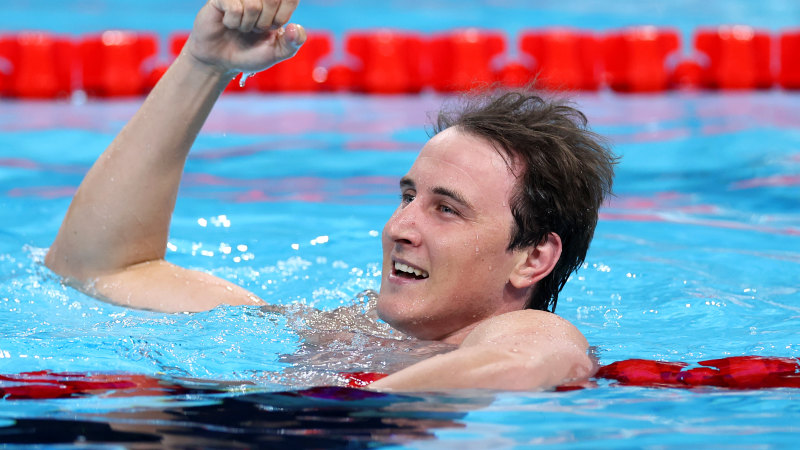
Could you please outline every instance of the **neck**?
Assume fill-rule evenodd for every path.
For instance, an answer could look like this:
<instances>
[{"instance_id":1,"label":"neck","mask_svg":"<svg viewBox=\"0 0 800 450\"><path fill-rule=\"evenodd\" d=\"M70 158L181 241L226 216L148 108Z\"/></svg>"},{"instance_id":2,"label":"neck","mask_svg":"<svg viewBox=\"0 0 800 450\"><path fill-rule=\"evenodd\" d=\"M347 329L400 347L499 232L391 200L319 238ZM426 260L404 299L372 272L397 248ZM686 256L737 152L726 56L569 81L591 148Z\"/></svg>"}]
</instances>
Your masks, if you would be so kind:
<instances>
[{"instance_id":1,"label":"neck","mask_svg":"<svg viewBox=\"0 0 800 450\"><path fill-rule=\"evenodd\" d=\"M466 338L471 332L480 322L476 322L465 327L436 340L447 344L460 345Z\"/></svg>"}]
</instances>

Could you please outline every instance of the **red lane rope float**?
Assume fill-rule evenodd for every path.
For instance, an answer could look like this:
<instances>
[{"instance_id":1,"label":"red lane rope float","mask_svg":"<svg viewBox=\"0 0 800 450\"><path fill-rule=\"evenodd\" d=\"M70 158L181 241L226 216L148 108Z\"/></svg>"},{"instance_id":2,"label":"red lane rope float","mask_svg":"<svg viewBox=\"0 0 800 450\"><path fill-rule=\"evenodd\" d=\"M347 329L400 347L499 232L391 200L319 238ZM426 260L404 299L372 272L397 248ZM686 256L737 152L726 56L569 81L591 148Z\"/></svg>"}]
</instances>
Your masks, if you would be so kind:
<instances>
[{"instance_id":1,"label":"red lane rope float","mask_svg":"<svg viewBox=\"0 0 800 450\"><path fill-rule=\"evenodd\" d=\"M422 72L424 49L423 36L418 33L390 30L349 33L345 39L345 46L347 53L355 57L361 66L354 68L353 84L352 89L358 92L379 94L418 93L424 86Z\"/></svg>"},{"instance_id":2,"label":"red lane rope float","mask_svg":"<svg viewBox=\"0 0 800 450\"><path fill-rule=\"evenodd\" d=\"M687 388L709 386L739 389L780 388L800 388L800 365L797 359L773 357L749 356L737 356L698 362L701 367L687 368L689 364L681 362L667 362L639 359L633 359L620 361L601 367L595 377L614 380L620 384L630 386Z\"/></svg>"},{"instance_id":3,"label":"red lane rope float","mask_svg":"<svg viewBox=\"0 0 800 450\"><path fill-rule=\"evenodd\" d=\"M525 31L520 38L520 50L534 59L535 65L534 73L538 73L537 81L542 86L549 89L588 90L596 90L599 86L601 61L599 41L592 33L578 30L566 29L551 29L543 31Z\"/></svg>"},{"instance_id":4,"label":"red lane rope float","mask_svg":"<svg viewBox=\"0 0 800 450\"><path fill-rule=\"evenodd\" d=\"M505 36L500 32L481 30L472 28L463 30L433 35L427 45L429 65L428 83L435 90L439 92L455 92L467 90L478 85L489 84L495 81L496 75L492 69L493 60L504 52L506 48Z\"/></svg>"},{"instance_id":5,"label":"red lane rope float","mask_svg":"<svg viewBox=\"0 0 800 450\"><path fill-rule=\"evenodd\" d=\"M771 50L771 38L767 32L756 30L748 26L722 26L711 29L699 29L695 35L695 48L706 55L709 62L704 70L703 87L714 89L765 89L771 87L773 81L770 58Z\"/></svg>"},{"instance_id":6,"label":"red lane rope float","mask_svg":"<svg viewBox=\"0 0 800 450\"><path fill-rule=\"evenodd\" d=\"M348 387L357 388L361 388L388 376L388 374L373 372L362 372L343 372L339 374L348 382Z\"/></svg>"},{"instance_id":7,"label":"red lane rope float","mask_svg":"<svg viewBox=\"0 0 800 450\"><path fill-rule=\"evenodd\" d=\"M0 95L29 99L43 99L67 97L72 91L73 76L72 71L75 50L73 44L68 38L43 32L24 32L13 36L0 36Z\"/></svg>"},{"instance_id":8,"label":"red lane rope float","mask_svg":"<svg viewBox=\"0 0 800 450\"><path fill-rule=\"evenodd\" d=\"M0 375L0 397L11 400L26 399L50 399L78 397L88 395L100 395L106 397L150 396L185 393L187 389L147 375L127 374L95 374L64 372L54 372L46 370L7 375Z\"/></svg>"},{"instance_id":9,"label":"red lane rope float","mask_svg":"<svg viewBox=\"0 0 800 450\"><path fill-rule=\"evenodd\" d=\"M800 388L800 364L797 359L776 357L748 356L737 356L698 362L701 367L689 368L689 364L684 362L669 362L641 359L632 359L615 362L600 368L594 378L613 380L619 385L628 386L674 388L715 387L735 389L788 388ZM151 376L131 374L94 374L63 372L37 371L0 376L0 396L6 400L71 398L92 395L110 397L175 395L189 392L189 389ZM342 372L341 376L350 388L362 388L389 375L375 372ZM561 391L583 389L584 385L566 385L555 389Z\"/></svg>"},{"instance_id":10,"label":"red lane rope float","mask_svg":"<svg viewBox=\"0 0 800 450\"><path fill-rule=\"evenodd\" d=\"M607 35L603 41L605 75L610 89L621 92L653 92L667 90L671 78L667 64L668 57L680 49L680 38L676 30L658 28L651 26L642 26Z\"/></svg>"},{"instance_id":11,"label":"red lane rope float","mask_svg":"<svg viewBox=\"0 0 800 450\"><path fill-rule=\"evenodd\" d=\"M786 89L800 89L800 28L783 34L780 38L780 69L778 77L778 81L781 86Z\"/></svg>"},{"instance_id":12,"label":"red lane rope float","mask_svg":"<svg viewBox=\"0 0 800 450\"><path fill-rule=\"evenodd\" d=\"M151 88L150 75L155 68L155 61L158 45L158 36L154 33L147 33L123 31L106 31L98 35L85 37L80 44L80 65L83 83L83 88L88 95L99 97L118 97L142 95Z\"/></svg>"}]
</instances>

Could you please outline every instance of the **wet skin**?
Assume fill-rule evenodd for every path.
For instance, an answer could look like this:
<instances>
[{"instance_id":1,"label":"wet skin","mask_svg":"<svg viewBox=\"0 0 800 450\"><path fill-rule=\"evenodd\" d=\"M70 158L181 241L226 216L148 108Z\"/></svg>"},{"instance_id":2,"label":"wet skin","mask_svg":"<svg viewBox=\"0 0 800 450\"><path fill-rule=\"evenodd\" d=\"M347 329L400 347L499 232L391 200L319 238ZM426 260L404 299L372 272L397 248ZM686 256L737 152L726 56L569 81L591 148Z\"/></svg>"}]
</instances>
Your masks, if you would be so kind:
<instances>
[{"instance_id":1,"label":"wet skin","mask_svg":"<svg viewBox=\"0 0 800 450\"><path fill-rule=\"evenodd\" d=\"M509 201L516 179L507 163L488 141L451 127L436 135L424 146L415 162L401 182L401 203L385 225L382 235L383 265L378 311L379 316L393 327L422 339L435 339L458 344L480 321L506 312L523 309L517 290L509 282L510 275L523 256L520 252L507 250L513 221ZM399 271L396 262L418 270L421 275L405 273L401 265Z\"/></svg>"}]
</instances>

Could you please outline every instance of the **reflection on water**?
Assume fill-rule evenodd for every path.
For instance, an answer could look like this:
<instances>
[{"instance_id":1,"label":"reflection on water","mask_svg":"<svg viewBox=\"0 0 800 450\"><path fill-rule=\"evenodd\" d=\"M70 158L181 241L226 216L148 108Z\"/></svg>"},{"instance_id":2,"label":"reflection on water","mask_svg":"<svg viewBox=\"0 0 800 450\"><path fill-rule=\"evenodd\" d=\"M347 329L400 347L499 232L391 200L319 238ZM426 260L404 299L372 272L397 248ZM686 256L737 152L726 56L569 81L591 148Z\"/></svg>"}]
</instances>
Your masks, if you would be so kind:
<instances>
[{"instance_id":1,"label":"reflection on water","mask_svg":"<svg viewBox=\"0 0 800 450\"><path fill-rule=\"evenodd\" d=\"M184 400L194 397L192 401L176 406L164 405L158 408L142 408L100 415L88 414L42 418L21 418L0 429L0 442L8 444L51 444L78 443L82 445L113 444L141 447L155 446L184 447L227 447L276 446L280 448L369 448L435 438L435 430L465 427L458 421L466 416L466 410L490 404L491 398L442 398L441 402L428 398L378 393L346 388L315 388L310 390L250 394L217 398L186 395Z\"/></svg>"}]
</instances>

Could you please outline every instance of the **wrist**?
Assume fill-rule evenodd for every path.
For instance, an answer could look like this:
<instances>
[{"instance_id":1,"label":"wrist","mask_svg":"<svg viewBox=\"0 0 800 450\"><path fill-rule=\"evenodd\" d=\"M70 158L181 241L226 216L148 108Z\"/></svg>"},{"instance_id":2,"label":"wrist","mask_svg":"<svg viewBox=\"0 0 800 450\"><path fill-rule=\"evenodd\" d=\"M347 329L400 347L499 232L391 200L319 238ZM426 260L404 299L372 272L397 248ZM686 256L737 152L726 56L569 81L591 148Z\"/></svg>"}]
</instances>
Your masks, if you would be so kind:
<instances>
[{"instance_id":1,"label":"wrist","mask_svg":"<svg viewBox=\"0 0 800 450\"><path fill-rule=\"evenodd\" d=\"M174 63L185 65L192 73L218 81L228 83L240 71L207 62L199 58L185 48L183 50Z\"/></svg>"},{"instance_id":2,"label":"wrist","mask_svg":"<svg viewBox=\"0 0 800 450\"><path fill-rule=\"evenodd\" d=\"M188 92L193 99L199 100L208 96L215 98L219 96L238 72L213 65L198 59L184 49L176 58L158 82L151 93L160 96L172 96L176 95L185 97Z\"/></svg>"}]
</instances>

